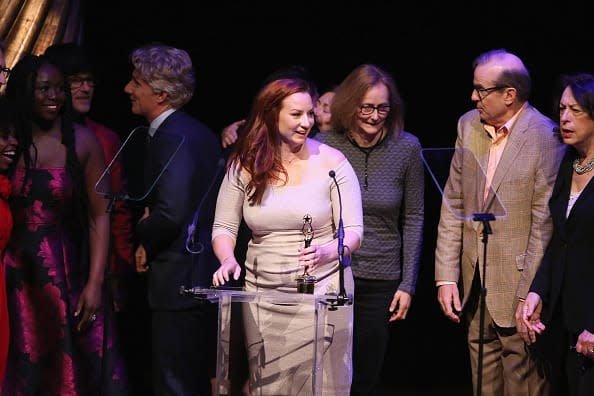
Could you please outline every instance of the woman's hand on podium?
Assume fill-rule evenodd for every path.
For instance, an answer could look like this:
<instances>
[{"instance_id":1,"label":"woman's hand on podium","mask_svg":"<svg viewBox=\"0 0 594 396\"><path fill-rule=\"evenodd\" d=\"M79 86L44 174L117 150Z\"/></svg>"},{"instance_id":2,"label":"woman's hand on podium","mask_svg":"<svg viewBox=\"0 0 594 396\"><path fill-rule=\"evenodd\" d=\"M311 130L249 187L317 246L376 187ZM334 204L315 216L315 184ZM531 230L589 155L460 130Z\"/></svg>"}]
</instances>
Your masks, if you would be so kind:
<instances>
[{"instance_id":1,"label":"woman's hand on podium","mask_svg":"<svg viewBox=\"0 0 594 396\"><path fill-rule=\"evenodd\" d=\"M233 274L233 279L238 280L240 276L241 272L241 266L237 262L234 256L229 256L222 261L220 266L218 270L214 272L212 279L213 286L221 286L230 280L229 274Z\"/></svg>"}]
</instances>

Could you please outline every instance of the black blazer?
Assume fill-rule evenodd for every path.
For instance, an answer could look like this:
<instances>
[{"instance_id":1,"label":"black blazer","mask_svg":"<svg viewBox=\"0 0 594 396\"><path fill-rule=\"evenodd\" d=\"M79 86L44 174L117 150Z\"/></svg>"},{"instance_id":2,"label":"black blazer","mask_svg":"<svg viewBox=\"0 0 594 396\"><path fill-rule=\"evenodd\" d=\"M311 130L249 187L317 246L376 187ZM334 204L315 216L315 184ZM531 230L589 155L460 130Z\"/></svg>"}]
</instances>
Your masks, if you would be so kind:
<instances>
[{"instance_id":1,"label":"black blazer","mask_svg":"<svg viewBox=\"0 0 594 396\"><path fill-rule=\"evenodd\" d=\"M570 332L579 334L585 329L594 333L594 310L591 305L594 300L594 184L592 180L586 185L566 219L566 214L572 178L572 163L577 154L573 148L568 148L560 167L549 204L554 226L553 235L530 289L540 295L545 309L545 320L549 322L557 305L561 303L565 325Z\"/></svg>"},{"instance_id":2,"label":"black blazer","mask_svg":"<svg viewBox=\"0 0 594 396\"><path fill-rule=\"evenodd\" d=\"M139 222L136 228L137 242L143 245L146 251L150 268L148 288L150 308L160 310L173 310L190 308L200 303L197 299L179 294L180 286L188 287L197 286L207 287L211 285L212 275L219 265L211 246L211 229L219 181L218 175L223 174L219 170L222 166L220 145L214 133L205 125L179 110L173 113L160 125L147 149L145 168L145 183L151 184L160 174L165 169L155 186L146 199L145 205L150 209L150 216ZM199 254L190 254L186 249L186 241L188 234L188 225L192 223L194 215L204 197L195 238L204 245L204 251Z\"/></svg>"}]
</instances>

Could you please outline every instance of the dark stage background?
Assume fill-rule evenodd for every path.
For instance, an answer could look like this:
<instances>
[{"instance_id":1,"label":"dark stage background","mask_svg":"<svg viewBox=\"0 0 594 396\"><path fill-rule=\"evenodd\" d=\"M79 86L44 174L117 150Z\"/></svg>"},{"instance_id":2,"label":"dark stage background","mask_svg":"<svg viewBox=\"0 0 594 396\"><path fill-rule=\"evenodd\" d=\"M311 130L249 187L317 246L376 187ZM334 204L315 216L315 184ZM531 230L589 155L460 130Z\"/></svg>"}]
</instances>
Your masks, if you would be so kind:
<instances>
[{"instance_id":1,"label":"dark stage background","mask_svg":"<svg viewBox=\"0 0 594 396\"><path fill-rule=\"evenodd\" d=\"M298 63L307 67L321 90L338 83L357 65L368 62L381 65L394 75L406 104L406 130L418 136L424 147L450 147L454 144L457 118L471 107L472 72L471 63L475 56L488 49L503 47L519 55L533 75L532 103L548 115L553 115L553 90L556 78L562 72L585 71L594 72L592 53L594 39L587 26L589 16L574 3L572 10L543 1L534 8L521 2L507 3L493 2L494 8L473 4L466 5L437 2L361 1L275 2L266 3L231 1L170 1L109 0L86 3L84 44L99 67L94 116L126 137L130 130L143 122L130 113L129 100L122 90L131 75L127 57L133 48L151 41L159 41L187 49L192 56L197 72L197 87L195 95L187 110L219 133L223 126L244 116L261 81L276 68ZM470 378L465 341L461 327L448 322L440 312L433 283L433 259L436 229L439 215L439 193L428 176L426 182L426 224L422 269L409 318L393 327L392 343L387 354L383 378L386 387L392 389L417 389L410 394L421 394L421 389L457 387L458 392L470 392Z\"/></svg>"}]
</instances>

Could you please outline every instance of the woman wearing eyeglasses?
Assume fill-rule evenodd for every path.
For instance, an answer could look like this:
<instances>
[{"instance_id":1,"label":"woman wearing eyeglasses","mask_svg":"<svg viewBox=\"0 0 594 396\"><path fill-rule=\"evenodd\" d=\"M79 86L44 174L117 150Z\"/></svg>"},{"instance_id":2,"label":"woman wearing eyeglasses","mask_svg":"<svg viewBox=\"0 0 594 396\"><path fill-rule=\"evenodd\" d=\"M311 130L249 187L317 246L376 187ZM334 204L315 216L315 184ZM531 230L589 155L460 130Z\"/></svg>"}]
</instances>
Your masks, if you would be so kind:
<instances>
[{"instance_id":1,"label":"woman wearing eyeglasses","mask_svg":"<svg viewBox=\"0 0 594 396\"><path fill-rule=\"evenodd\" d=\"M318 134L316 138L342 151L351 163L358 177L361 188L364 217L364 242L361 247L352 257L351 264L355 282L354 311L353 376L351 395L371 395L380 379L384 355L389 339L389 322L405 320L415 289L420 263L424 209L424 174L420 154L421 146L418 139L410 133L403 131L404 120L403 103L392 77L384 70L376 65L363 64L352 71L338 87L331 107L333 132Z\"/></svg>"}]
</instances>

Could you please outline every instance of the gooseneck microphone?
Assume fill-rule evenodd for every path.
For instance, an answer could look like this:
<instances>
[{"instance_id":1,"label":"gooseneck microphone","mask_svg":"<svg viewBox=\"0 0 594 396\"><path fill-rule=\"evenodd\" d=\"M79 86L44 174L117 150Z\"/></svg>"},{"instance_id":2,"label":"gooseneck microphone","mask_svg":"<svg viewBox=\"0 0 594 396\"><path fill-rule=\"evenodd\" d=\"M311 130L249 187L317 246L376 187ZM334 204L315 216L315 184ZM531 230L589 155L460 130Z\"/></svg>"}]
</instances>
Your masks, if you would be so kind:
<instances>
[{"instance_id":1,"label":"gooseneck microphone","mask_svg":"<svg viewBox=\"0 0 594 396\"><path fill-rule=\"evenodd\" d=\"M109 200L108 205L106 211L106 213L111 213L113 210L115 204L117 200L122 201L129 200L130 196L126 193L124 192L120 192L122 193L110 193L104 194L104 198L108 199Z\"/></svg>"},{"instance_id":2,"label":"gooseneck microphone","mask_svg":"<svg viewBox=\"0 0 594 396\"><path fill-rule=\"evenodd\" d=\"M328 175L332 178L337 189L339 200L339 220L337 236L338 240L338 247L339 261L343 261L344 247L344 231L342 213L342 205L340 189L336 179L336 175L334 170L330 170Z\"/></svg>"},{"instance_id":3,"label":"gooseneck microphone","mask_svg":"<svg viewBox=\"0 0 594 396\"><path fill-rule=\"evenodd\" d=\"M188 227L187 231L188 233L186 241L186 249L189 253L194 254L198 254L202 253L204 249L204 245L200 241L196 241L196 237L199 217L201 213L202 208L206 200L209 196L212 189L216 183L219 178L221 172L225 167L225 160L222 158L218 161L216 170L210 184L201 199L192 221Z\"/></svg>"},{"instance_id":4,"label":"gooseneck microphone","mask_svg":"<svg viewBox=\"0 0 594 396\"><path fill-rule=\"evenodd\" d=\"M342 203L340 189L336 179L336 174L334 170L330 170L329 175L333 180L336 187L339 199L339 221L337 233L338 245L339 274L339 293L336 301L336 305L342 306L346 303L351 303L349 298L346 293L344 285L344 267L345 269L344 260L344 230L342 212Z\"/></svg>"}]
</instances>

